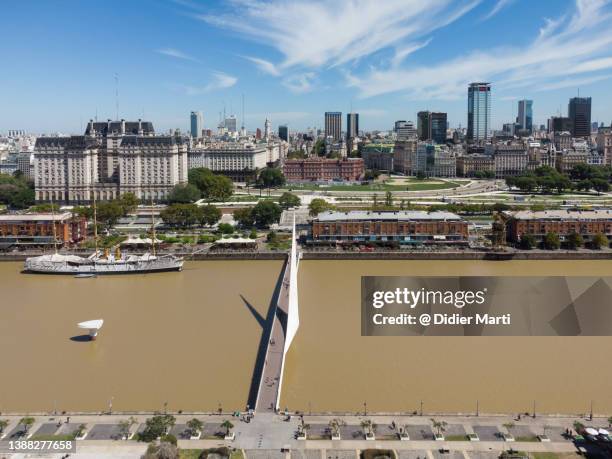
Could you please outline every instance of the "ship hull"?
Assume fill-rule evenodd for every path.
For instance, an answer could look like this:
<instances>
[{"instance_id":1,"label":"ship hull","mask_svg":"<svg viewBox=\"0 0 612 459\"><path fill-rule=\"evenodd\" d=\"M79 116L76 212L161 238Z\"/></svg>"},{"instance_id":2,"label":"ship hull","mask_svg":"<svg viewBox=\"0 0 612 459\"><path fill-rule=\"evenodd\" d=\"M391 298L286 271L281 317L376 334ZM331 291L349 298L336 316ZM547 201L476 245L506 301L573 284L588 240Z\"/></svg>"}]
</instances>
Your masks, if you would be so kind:
<instances>
[{"instance_id":1,"label":"ship hull","mask_svg":"<svg viewBox=\"0 0 612 459\"><path fill-rule=\"evenodd\" d=\"M32 274L75 275L107 275L144 274L182 270L183 259L174 257L152 257L147 254L140 257L127 257L127 259L107 259L95 260L72 256L65 256L57 255L35 257L26 260L23 272Z\"/></svg>"},{"instance_id":2,"label":"ship hull","mask_svg":"<svg viewBox=\"0 0 612 459\"><path fill-rule=\"evenodd\" d=\"M148 269L139 269L120 271L103 271L99 270L77 271L49 270L39 269L24 269L21 273L28 274L58 275L72 275L72 276L80 274L95 274L96 276L103 275L118 275L141 274L182 271L182 266L177 267L171 267Z\"/></svg>"}]
</instances>

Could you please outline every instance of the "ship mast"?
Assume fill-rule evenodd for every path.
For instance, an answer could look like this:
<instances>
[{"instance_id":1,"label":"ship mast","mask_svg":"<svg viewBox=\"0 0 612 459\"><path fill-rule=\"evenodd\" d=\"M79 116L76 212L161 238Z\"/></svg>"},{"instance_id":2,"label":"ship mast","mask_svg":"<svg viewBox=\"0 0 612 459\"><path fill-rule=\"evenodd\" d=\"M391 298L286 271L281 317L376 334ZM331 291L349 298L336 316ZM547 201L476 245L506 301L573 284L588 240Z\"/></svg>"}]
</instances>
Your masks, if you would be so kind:
<instances>
[{"instance_id":1,"label":"ship mast","mask_svg":"<svg viewBox=\"0 0 612 459\"><path fill-rule=\"evenodd\" d=\"M97 222L97 213L96 196L95 189L92 190L93 196L93 213L94 233L95 255L97 258L98 254L98 243Z\"/></svg>"},{"instance_id":2,"label":"ship mast","mask_svg":"<svg viewBox=\"0 0 612 459\"><path fill-rule=\"evenodd\" d=\"M156 255L156 248L155 244L156 236L155 224L154 211L153 205L153 201L152 197L150 201L151 203L151 211L152 231L152 241L151 245L153 257L154 256Z\"/></svg>"},{"instance_id":3,"label":"ship mast","mask_svg":"<svg viewBox=\"0 0 612 459\"><path fill-rule=\"evenodd\" d=\"M53 198L51 195L51 208L52 218L53 238L53 242L55 254L59 253L58 252L57 245L57 234L55 218L54 205Z\"/></svg>"}]
</instances>

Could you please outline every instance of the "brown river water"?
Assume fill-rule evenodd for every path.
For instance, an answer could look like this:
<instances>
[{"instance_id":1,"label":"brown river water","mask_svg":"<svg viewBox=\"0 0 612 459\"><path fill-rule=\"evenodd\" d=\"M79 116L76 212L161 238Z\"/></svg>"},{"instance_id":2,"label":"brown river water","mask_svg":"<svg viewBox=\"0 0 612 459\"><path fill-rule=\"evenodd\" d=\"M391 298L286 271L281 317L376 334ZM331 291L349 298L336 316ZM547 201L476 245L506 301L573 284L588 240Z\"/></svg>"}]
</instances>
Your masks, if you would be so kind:
<instances>
[{"instance_id":1,"label":"brown river water","mask_svg":"<svg viewBox=\"0 0 612 459\"><path fill-rule=\"evenodd\" d=\"M283 263L277 261L201 261L187 263L183 273L102 277L94 279L19 274L21 263L0 263L0 411L106 411L112 398L113 410L162 410L166 401L169 410L216 410L220 403L224 410L242 409L246 403L261 329L242 298L265 316ZM295 411L359 411L366 401L368 411L410 411L420 409L421 399L425 411L473 412L478 399L481 412L514 412L531 410L535 398L538 412L587 413L592 398L596 413L612 412L612 337L360 337L360 279L362 275L537 275L612 276L612 261L301 261L299 276L300 300L300 328L287 358L281 405ZM81 334L75 323L100 317L106 321L97 341L86 342L70 339Z\"/></svg>"}]
</instances>

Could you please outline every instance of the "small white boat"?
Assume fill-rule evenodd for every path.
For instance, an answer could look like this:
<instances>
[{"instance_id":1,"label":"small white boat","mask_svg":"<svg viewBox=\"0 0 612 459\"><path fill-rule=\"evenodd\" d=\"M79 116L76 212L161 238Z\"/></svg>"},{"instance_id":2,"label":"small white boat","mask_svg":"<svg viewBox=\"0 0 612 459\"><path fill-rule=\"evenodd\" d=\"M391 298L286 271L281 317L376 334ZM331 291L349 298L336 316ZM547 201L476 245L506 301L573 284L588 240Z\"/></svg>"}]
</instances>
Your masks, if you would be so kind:
<instances>
[{"instance_id":1,"label":"small white boat","mask_svg":"<svg viewBox=\"0 0 612 459\"><path fill-rule=\"evenodd\" d=\"M101 328L104 322L103 319L96 319L78 323L77 326L81 329L87 330L89 336L91 340L95 340L97 336L98 332Z\"/></svg>"},{"instance_id":2,"label":"small white boat","mask_svg":"<svg viewBox=\"0 0 612 459\"><path fill-rule=\"evenodd\" d=\"M96 274L90 273L79 273L81 274L77 274L73 277L78 278L92 278L96 277Z\"/></svg>"}]
</instances>

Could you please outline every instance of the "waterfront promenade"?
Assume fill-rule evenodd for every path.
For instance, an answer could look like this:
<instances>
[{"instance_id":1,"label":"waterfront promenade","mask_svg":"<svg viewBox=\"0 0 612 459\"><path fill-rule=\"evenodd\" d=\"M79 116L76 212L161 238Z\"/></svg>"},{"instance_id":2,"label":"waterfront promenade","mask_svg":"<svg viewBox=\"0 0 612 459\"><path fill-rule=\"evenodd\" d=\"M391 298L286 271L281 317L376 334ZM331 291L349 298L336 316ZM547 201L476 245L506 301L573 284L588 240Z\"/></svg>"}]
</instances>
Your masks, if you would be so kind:
<instances>
[{"instance_id":1,"label":"waterfront promenade","mask_svg":"<svg viewBox=\"0 0 612 459\"><path fill-rule=\"evenodd\" d=\"M461 459L493 459L506 449L533 452L576 453L578 445L565 435L566 429L573 429L574 422L578 421L588 426L608 428L608 421L602 417L591 420L576 417L524 416L520 420L507 416L435 416L436 421L445 422L445 441L434 441L432 421L429 416L363 416L355 415L341 416L341 440L330 440L328 429L332 416L304 416L303 422L310 426L308 440L296 440L296 433L301 420L299 416L288 417L269 413L257 414L249 423L230 415L176 415L176 423L171 432L179 439L178 444L181 449L202 449L225 446L243 450L247 459L286 459L286 454L280 450L288 447L290 459L321 459L326 458L357 459L359 450L374 448L395 450L399 459L433 458L442 457ZM50 435L67 432L73 427L84 424L88 433L85 439L77 442L77 454L71 454L70 458L101 458L114 457L137 458L146 450L146 444L130 440L114 440L120 420L126 419L128 415L71 415L69 425L65 416L36 416L34 425L29 429L34 437L41 434ZM193 440L183 439L187 421L195 416L204 423L205 439ZM225 419L230 419L234 425L235 440L231 441L213 435ZM9 421L4 442L21 429L19 425L20 416L0 416ZM361 422L367 419L376 424L376 441L365 440ZM132 432L140 431L148 415L137 415ZM400 425L410 434L410 441L399 441L396 432ZM511 432L517 441L505 442L500 434ZM590 442L579 444L595 453L599 448ZM536 438L545 432L550 441L542 442ZM467 436L473 433L478 434L478 441L469 441ZM450 451L443 455L438 454L441 449Z\"/></svg>"}]
</instances>

